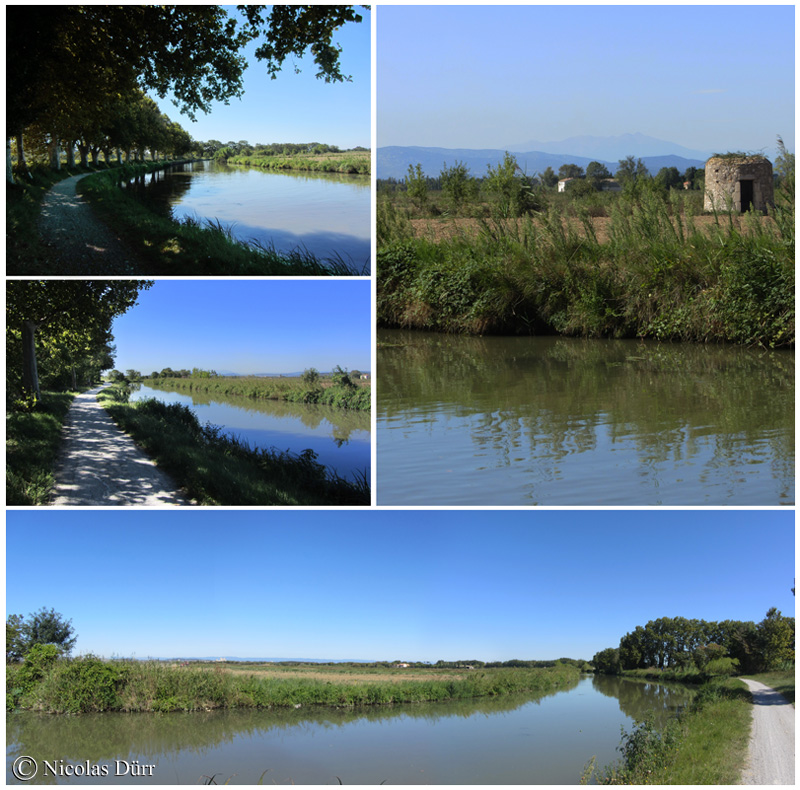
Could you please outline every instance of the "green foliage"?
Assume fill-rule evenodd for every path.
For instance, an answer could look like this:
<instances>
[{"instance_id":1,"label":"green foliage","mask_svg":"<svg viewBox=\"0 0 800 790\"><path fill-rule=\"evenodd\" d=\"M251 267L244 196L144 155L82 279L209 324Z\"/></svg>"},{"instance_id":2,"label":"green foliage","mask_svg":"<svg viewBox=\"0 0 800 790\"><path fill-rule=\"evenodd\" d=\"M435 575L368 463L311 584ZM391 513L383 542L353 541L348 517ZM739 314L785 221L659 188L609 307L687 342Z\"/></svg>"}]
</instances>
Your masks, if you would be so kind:
<instances>
[{"instance_id":1,"label":"green foliage","mask_svg":"<svg viewBox=\"0 0 800 790\"><path fill-rule=\"evenodd\" d=\"M21 660L25 652L25 645L23 635L23 630L24 618L20 615L13 614L8 616L6 628L6 657L7 663Z\"/></svg>"},{"instance_id":2,"label":"green foliage","mask_svg":"<svg viewBox=\"0 0 800 790\"><path fill-rule=\"evenodd\" d=\"M468 167L463 163L457 161L452 167L447 167L445 162L440 175L442 193L449 203L454 211L458 212L462 205L474 196L477 191L475 181L470 177Z\"/></svg>"},{"instance_id":3,"label":"green foliage","mask_svg":"<svg viewBox=\"0 0 800 790\"><path fill-rule=\"evenodd\" d=\"M65 620L63 616L52 608L48 609L44 608L31 614L21 625L21 632L27 656L34 647L42 645L54 646L60 655L69 655L77 640L71 620Z\"/></svg>"},{"instance_id":4,"label":"green foliage","mask_svg":"<svg viewBox=\"0 0 800 790\"><path fill-rule=\"evenodd\" d=\"M409 229L396 225L382 237L378 251L376 308L379 325L468 333L549 333L593 337L629 337L757 344L769 347L791 347L794 342L794 206L773 223L744 218L742 227L718 223L701 233L693 223L699 193L653 190L643 181L636 196L596 194L559 207L556 201L569 196L553 196L547 211L517 220L502 216L481 223L481 233L475 238L456 233L439 243L413 237ZM589 215L609 212L608 241L599 242ZM511 213L511 202L492 203L497 214ZM563 206L572 206L576 219L566 222ZM513 173L509 160L502 173Z\"/></svg>"},{"instance_id":5,"label":"green foliage","mask_svg":"<svg viewBox=\"0 0 800 790\"><path fill-rule=\"evenodd\" d=\"M37 402L32 399L25 401L17 400L7 404L6 427L6 502L10 505L39 505L47 503L54 481L53 472L61 440L63 425L75 394L42 392L42 399Z\"/></svg>"},{"instance_id":6,"label":"green foliage","mask_svg":"<svg viewBox=\"0 0 800 790\"><path fill-rule=\"evenodd\" d=\"M460 699L485 696L499 696L523 692L544 692L574 686L579 678L579 669L562 664L550 668L477 670L457 677L439 678L430 668L426 679L385 679L378 674L373 680L350 683L334 682L321 678L261 676L244 672L232 672L217 668L171 667L159 662L103 662L92 656L76 660L49 664L37 675L35 696L15 695L22 706L58 713L74 713L108 710L168 712L241 707L289 707L299 705L352 706Z\"/></svg>"},{"instance_id":7,"label":"green foliage","mask_svg":"<svg viewBox=\"0 0 800 790\"><path fill-rule=\"evenodd\" d=\"M30 647L25 654L25 661L16 674L16 681L21 686L25 693L29 692L35 685L42 681L58 660L60 653L57 645L37 643Z\"/></svg>"},{"instance_id":8,"label":"green foliage","mask_svg":"<svg viewBox=\"0 0 800 790\"><path fill-rule=\"evenodd\" d=\"M201 425L193 411L182 404L167 404L151 399L129 404L111 400L107 390L100 398L111 417L169 474L185 489L189 496L201 504L222 505L370 505L370 489L366 474L354 481L342 479L319 463L311 449L295 454L269 449L253 449L246 443L223 433L218 427L209 424Z\"/></svg>"},{"instance_id":9,"label":"green foliage","mask_svg":"<svg viewBox=\"0 0 800 790\"><path fill-rule=\"evenodd\" d=\"M428 197L428 190L427 179L422 170L421 164L417 163L416 168L409 164L408 173L405 180L407 193L418 208L423 208L427 205Z\"/></svg>"},{"instance_id":10,"label":"green foliage","mask_svg":"<svg viewBox=\"0 0 800 790\"><path fill-rule=\"evenodd\" d=\"M505 151L503 162L494 167L488 166L485 189L492 197L494 204L494 216L499 218L520 217L538 207L539 203L534 192L533 180L522 173L514 156Z\"/></svg>"},{"instance_id":11,"label":"green foliage","mask_svg":"<svg viewBox=\"0 0 800 790\"><path fill-rule=\"evenodd\" d=\"M312 367L304 371L301 377L304 384L310 388L315 388L318 384L320 380L320 376L319 371Z\"/></svg>"}]
</instances>

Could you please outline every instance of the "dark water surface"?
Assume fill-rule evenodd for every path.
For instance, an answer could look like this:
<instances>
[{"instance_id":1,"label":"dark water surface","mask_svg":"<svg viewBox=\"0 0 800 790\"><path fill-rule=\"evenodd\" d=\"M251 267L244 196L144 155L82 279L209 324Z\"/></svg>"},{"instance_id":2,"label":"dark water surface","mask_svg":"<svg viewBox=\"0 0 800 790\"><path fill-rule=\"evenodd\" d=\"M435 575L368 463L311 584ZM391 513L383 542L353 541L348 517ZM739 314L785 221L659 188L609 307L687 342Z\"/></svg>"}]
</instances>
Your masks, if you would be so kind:
<instances>
[{"instance_id":1,"label":"dark water surface","mask_svg":"<svg viewBox=\"0 0 800 790\"><path fill-rule=\"evenodd\" d=\"M344 478L354 479L354 475L366 472L368 480L371 465L370 412L354 412L311 404L297 404L284 401L229 397L222 399L215 395L213 399L201 393L179 393L142 385L131 394L131 401L154 398L168 404L177 403L185 405L193 410L202 424L209 422L222 428L224 432L246 441L252 446L283 451L288 450L297 455L307 448L316 452L318 461Z\"/></svg>"},{"instance_id":2,"label":"dark water surface","mask_svg":"<svg viewBox=\"0 0 800 790\"><path fill-rule=\"evenodd\" d=\"M178 219L219 220L240 241L249 243L254 240L267 247L273 245L278 252L288 252L301 247L323 260L338 254L361 269L370 260L370 180L367 176L291 171L273 172L261 169L204 161L174 167L136 178L129 185L155 212Z\"/></svg>"},{"instance_id":3,"label":"dark water surface","mask_svg":"<svg viewBox=\"0 0 800 790\"><path fill-rule=\"evenodd\" d=\"M540 337L468 337L382 329L378 334L377 391L378 504L385 505L787 505L794 504L794 353L728 346Z\"/></svg>"},{"instance_id":4,"label":"dark water surface","mask_svg":"<svg viewBox=\"0 0 800 790\"><path fill-rule=\"evenodd\" d=\"M42 776L44 763L106 765L109 775L95 782L170 784L205 784L203 777L216 776L215 783L256 784L265 770L264 784L338 784L337 777L345 784L484 784L578 784L584 766L595 755L599 767L617 760L621 725L629 729L633 720L652 710L661 720L687 703L692 693L683 687L604 677L584 677L570 690L537 697L525 696L351 709L312 708L179 714L94 714L75 717L14 714L7 717L7 782L16 783L10 767L20 756L32 756L41 768L33 783L53 783L56 779ZM131 765L152 766L152 776L114 776L117 759ZM92 782L92 777L58 777L57 782Z\"/></svg>"}]
</instances>

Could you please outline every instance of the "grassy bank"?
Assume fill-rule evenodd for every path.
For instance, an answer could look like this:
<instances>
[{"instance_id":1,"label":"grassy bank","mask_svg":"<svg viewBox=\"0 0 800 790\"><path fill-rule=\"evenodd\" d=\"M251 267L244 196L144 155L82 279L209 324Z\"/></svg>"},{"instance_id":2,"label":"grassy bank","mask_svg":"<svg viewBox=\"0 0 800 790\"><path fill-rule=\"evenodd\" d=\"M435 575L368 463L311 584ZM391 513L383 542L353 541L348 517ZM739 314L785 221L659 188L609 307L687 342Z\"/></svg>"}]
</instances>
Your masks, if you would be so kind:
<instances>
[{"instance_id":1,"label":"grassy bank","mask_svg":"<svg viewBox=\"0 0 800 790\"><path fill-rule=\"evenodd\" d=\"M583 781L591 780L600 784L675 784L684 785L707 784L738 785L747 754L752 713L751 697L741 681L734 679L718 679L704 684L689 707L660 731L648 720L637 722L632 730L624 734L620 750L623 756L619 763L596 771L593 765L588 766Z\"/></svg>"},{"instance_id":2,"label":"grassy bank","mask_svg":"<svg viewBox=\"0 0 800 790\"><path fill-rule=\"evenodd\" d=\"M56 713L79 713L111 710L144 712L195 711L222 708L259 708L307 705L352 706L450 700L526 692L540 692L571 687L578 681L579 672L575 667L563 665L545 669L489 669L457 672L450 670L440 671L432 668L409 677L401 670L385 670L370 678L343 681L337 671L326 672L324 667L314 666L314 677L287 675L279 671L249 671L243 667L230 672L225 664L214 668L170 665L162 662L106 661L89 656L72 660L46 660L27 670L25 664L7 666L7 710L16 708Z\"/></svg>"},{"instance_id":3,"label":"grassy bank","mask_svg":"<svg viewBox=\"0 0 800 790\"><path fill-rule=\"evenodd\" d=\"M226 160L228 165L243 165L271 170L295 170L349 174L356 174L369 175L371 171L371 156L369 151L344 151L334 153L291 155L293 156L273 155L262 156L256 155L241 155L230 157Z\"/></svg>"},{"instance_id":4,"label":"grassy bank","mask_svg":"<svg viewBox=\"0 0 800 790\"><path fill-rule=\"evenodd\" d=\"M195 392L220 396L234 396L250 398L257 400L283 400L291 402L327 405L337 408L361 411L369 410L371 403L371 386L348 385L338 385L328 380L321 380L318 385L309 386L299 377L268 378L264 377L226 377L220 376L211 378L171 378L145 379L143 383L156 388L186 392Z\"/></svg>"},{"instance_id":5,"label":"grassy bank","mask_svg":"<svg viewBox=\"0 0 800 790\"><path fill-rule=\"evenodd\" d=\"M692 214L681 214L669 200L648 192L628 202L618 201L610 210L607 239L599 240L588 212L567 223L557 207L511 221L496 219L482 220L478 234L455 234L437 241L415 237L406 221L387 201L378 209L377 316L379 325L464 333L555 334L590 337L651 338L661 340L722 341L778 347L794 344L794 204L785 202L767 223L758 214L745 215L739 223L721 214L701 230Z\"/></svg>"},{"instance_id":6,"label":"grassy bank","mask_svg":"<svg viewBox=\"0 0 800 790\"><path fill-rule=\"evenodd\" d=\"M21 404L11 404L7 407L6 426L6 497L8 505L41 505L46 503L54 482L53 472L61 440L63 423L76 393L43 392L41 401L29 409Z\"/></svg>"},{"instance_id":7,"label":"grassy bank","mask_svg":"<svg viewBox=\"0 0 800 790\"><path fill-rule=\"evenodd\" d=\"M123 237L128 247L137 254L146 270L140 273L151 275L282 275L323 276L364 274L361 267L356 267L336 256L323 260L306 251L298 250L288 253L278 253L272 248L243 244L235 240L230 231L217 223L209 222L203 224L190 220L179 222L155 213L119 185L135 176L165 167L167 163L147 163L122 167L81 181L78 188L80 193L89 200L97 213L112 229Z\"/></svg>"},{"instance_id":8,"label":"grassy bank","mask_svg":"<svg viewBox=\"0 0 800 790\"><path fill-rule=\"evenodd\" d=\"M100 392L99 399L114 421L195 500L205 505L370 505L370 487L366 471L356 483L342 479L317 462L315 454L308 450L298 455L272 450L255 449L240 441L225 435L217 427L200 424L194 412L180 404L166 405L153 399L128 404L126 388L117 386Z\"/></svg>"}]
</instances>

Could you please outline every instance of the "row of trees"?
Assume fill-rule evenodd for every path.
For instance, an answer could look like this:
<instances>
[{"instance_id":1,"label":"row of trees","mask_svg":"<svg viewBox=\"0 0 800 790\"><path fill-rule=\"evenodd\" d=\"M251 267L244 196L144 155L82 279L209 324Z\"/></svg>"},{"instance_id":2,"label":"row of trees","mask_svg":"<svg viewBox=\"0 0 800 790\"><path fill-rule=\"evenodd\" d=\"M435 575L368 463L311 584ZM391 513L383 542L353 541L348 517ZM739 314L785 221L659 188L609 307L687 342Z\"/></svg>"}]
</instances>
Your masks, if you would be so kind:
<instances>
[{"instance_id":1,"label":"row of trees","mask_svg":"<svg viewBox=\"0 0 800 790\"><path fill-rule=\"evenodd\" d=\"M717 668L752 672L772 670L794 662L795 654L794 649L795 627L794 618L785 617L775 608L771 608L761 622L727 620L715 622L678 617L672 618L664 617L652 620L622 637L618 648L608 648L595 654L592 662L596 671L613 674L626 670L651 668L707 671Z\"/></svg>"},{"instance_id":2,"label":"row of trees","mask_svg":"<svg viewBox=\"0 0 800 790\"><path fill-rule=\"evenodd\" d=\"M268 73L274 79L288 56L302 56L309 47L319 69L317 76L330 82L350 79L340 70L340 50L332 41L335 31L348 22L363 20L353 6L239 6L242 17L236 21L221 6L168 6L134 5L49 6L45 14L38 6L18 5L7 8L7 82L9 89L6 102L7 180L11 181L11 138L16 138L18 166L25 167L25 141L47 148L53 167L60 167L60 151L111 149L177 153L191 143L186 133L160 114L144 92L152 91L163 99L171 91L180 110L194 119L198 111L208 112L213 101L226 102L243 94L242 77L246 64L241 49L250 42L261 39L255 56L266 63ZM156 125L150 135L148 123Z\"/></svg>"},{"instance_id":3,"label":"row of trees","mask_svg":"<svg viewBox=\"0 0 800 790\"><path fill-rule=\"evenodd\" d=\"M112 320L135 305L140 292L153 284L149 281L55 280L9 280L6 285L6 380L7 398L12 401L36 402L41 399L41 381L46 388L64 390L99 380L101 370L112 368L115 351L111 330Z\"/></svg>"},{"instance_id":4,"label":"row of trees","mask_svg":"<svg viewBox=\"0 0 800 790\"><path fill-rule=\"evenodd\" d=\"M212 370L206 370L195 367L191 370L186 369L174 370L170 367L166 367L160 371L153 371L146 377L151 379L170 378L216 378L219 374ZM141 372L134 369L128 369L124 372L114 369L108 375L109 380L113 382L132 382L141 381L144 377Z\"/></svg>"},{"instance_id":5,"label":"row of trees","mask_svg":"<svg viewBox=\"0 0 800 790\"><path fill-rule=\"evenodd\" d=\"M213 139L206 142L195 143L194 151L203 157L221 159L225 159L239 155L260 157L277 156L320 155L328 153L340 153L341 149L337 146L315 142L305 143L257 143L253 145L244 140L236 142L232 141L225 143ZM369 150L359 146L352 150Z\"/></svg>"},{"instance_id":6,"label":"row of trees","mask_svg":"<svg viewBox=\"0 0 800 790\"><path fill-rule=\"evenodd\" d=\"M43 608L25 618L21 615L13 614L7 617L7 662L20 661L37 645L54 645L61 655L68 655L72 650L77 639L71 620L65 620L61 614L52 609Z\"/></svg>"}]
</instances>

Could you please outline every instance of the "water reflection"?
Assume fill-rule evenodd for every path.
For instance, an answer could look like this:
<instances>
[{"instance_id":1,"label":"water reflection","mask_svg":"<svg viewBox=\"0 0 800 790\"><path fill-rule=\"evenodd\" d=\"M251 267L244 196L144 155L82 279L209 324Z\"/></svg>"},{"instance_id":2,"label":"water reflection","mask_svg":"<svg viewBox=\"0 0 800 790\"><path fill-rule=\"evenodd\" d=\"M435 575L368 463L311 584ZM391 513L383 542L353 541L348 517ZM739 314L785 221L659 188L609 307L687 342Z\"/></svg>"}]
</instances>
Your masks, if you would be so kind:
<instances>
[{"instance_id":1,"label":"water reflection","mask_svg":"<svg viewBox=\"0 0 800 790\"><path fill-rule=\"evenodd\" d=\"M569 690L537 695L519 695L452 702L408 704L354 709L312 708L268 710L240 710L185 714L96 714L77 717L12 714L7 720L8 763L21 754L41 759L110 764L117 758L156 766L152 778L106 777L102 782L198 783L203 775L218 774L217 783L255 783L267 768L266 782L335 783L338 776L346 783L439 784L575 784L592 754L604 765L616 759L620 729L653 707L665 714L683 704L690 693L677 686L664 690L657 685L603 677L584 677Z\"/></svg>"},{"instance_id":2,"label":"water reflection","mask_svg":"<svg viewBox=\"0 0 800 790\"><path fill-rule=\"evenodd\" d=\"M181 393L153 386L136 385L130 399L134 401L152 397L166 403L178 403L191 407L202 424L209 423L219 426L226 432L257 447L289 450L296 455L308 448L317 453L319 462L344 477L369 470L371 463L370 416L368 412L356 412L312 404L302 404L276 400L260 400L230 396L212 398L203 392Z\"/></svg>"},{"instance_id":3,"label":"water reflection","mask_svg":"<svg viewBox=\"0 0 800 790\"><path fill-rule=\"evenodd\" d=\"M207 161L175 166L166 170L137 176L125 186L155 212L179 220L187 219L220 221L239 240L246 243L255 242L282 252L305 249L324 260L337 254L361 267L370 258L370 178L365 176L299 171L274 172Z\"/></svg>"},{"instance_id":4,"label":"water reflection","mask_svg":"<svg viewBox=\"0 0 800 790\"><path fill-rule=\"evenodd\" d=\"M385 330L378 334L378 445L381 470L378 495L380 504L791 504L794 500L794 354L733 347L559 338L474 338Z\"/></svg>"}]
</instances>

